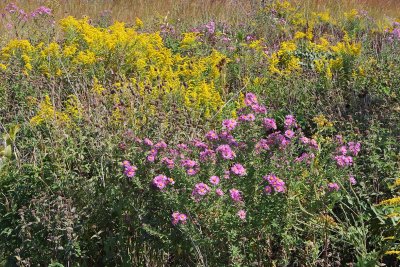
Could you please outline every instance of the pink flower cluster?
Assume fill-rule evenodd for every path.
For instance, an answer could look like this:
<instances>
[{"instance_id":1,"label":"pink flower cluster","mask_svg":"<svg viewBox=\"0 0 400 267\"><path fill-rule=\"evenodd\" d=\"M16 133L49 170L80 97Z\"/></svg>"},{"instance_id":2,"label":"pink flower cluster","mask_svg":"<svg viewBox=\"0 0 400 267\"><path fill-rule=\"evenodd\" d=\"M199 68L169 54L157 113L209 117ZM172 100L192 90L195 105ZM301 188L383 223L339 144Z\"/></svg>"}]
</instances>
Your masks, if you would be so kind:
<instances>
[{"instance_id":1,"label":"pink flower cluster","mask_svg":"<svg viewBox=\"0 0 400 267\"><path fill-rule=\"evenodd\" d=\"M161 159L161 162L165 164L166 165L168 169L173 169L175 165L174 160L171 159L167 157L165 157Z\"/></svg>"},{"instance_id":2,"label":"pink flower cluster","mask_svg":"<svg viewBox=\"0 0 400 267\"><path fill-rule=\"evenodd\" d=\"M209 140L211 141L215 141L219 139L218 134L214 131L212 130L208 132L205 137Z\"/></svg>"},{"instance_id":3,"label":"pink flower cluster","mask_svg":"<svg viewBox=\"0 0 400 267\"><path fill-rule=\"evenodd\" d=\"M350 142L346 145L343 145L343 141L341 137L340 140L339 138L341 146L337 147L337 152L339 155L334 156L334 159L339 167L345 167L353 165L353 157L351 156L357 156L359 153L361 149L361 144L358 142Z\"/></svg>"},{"instance_id":4,"label":"pink flower cluster","mask_svg":"<svg viewBox=\"0 0 400 267\"><path fill-rule=\"evenodd\" d=\"M349 175L349 181L351 185L356 185L357 183L357 182L354 176L353 175Z\"/></svg>"},{"instance_id":5,"label":"pink flower cluster","mask_svg":"<svg viewBox=\"0 0 400 267\"><path fill-rule=\"evenodd\" d=\"M294 161L297 162L306 162L307 164L311 164L312 159L316 158L314 153L302 153L302 155L301 156L296 158Z\"/></svg>"},{"instance_id":6,"label":"pink flower cluster","mask_svg":"<svg viewBox=\"0 0 400 267\"><path fill-rule=\"evenodd\" d=\"M231 172L235 174L235 175L242 176L246 175L246 170L241 164L237 163L235 163L231 168Z\"/></svg>"},{"instance_id":7,"label":"pink flower cluster","mask_svg":"<svg viewBox=\"0 0 400 267\"><path fill-rule=\"evenodd\" d=\"M36 9L29 14L23 9L18 7L15 3L11 3L7 5L5 9L9 14L17 14L19 19L23 21L28 21L29 19L33 19L39 17L37 16L50 15L48 16L52 15L52 10L49 8L45 6L41 6Z\"/></svg>"},{"instance_id":8,"label":"pink flower cluster","mask_svg":"<svg viewBox=\"0 0 400 267\"><path fill-rule=\"evenodd\" d=\"M198 177L185 178L179 185L185 187L175 192L191 194L190 198L196 201L212 201L219 197L220 201L226 199L222 197L226 193L235 204L237 215L241 220L246 220L246 210L241 208L245 205L243 194L248 194L245 188L233 188L247 179L236 178L259 172L259 168L252 166L252 158L246 158L247 154L258 155L258 160L269 159L274 164L273 169L280 173L284 170L291 171L299 166L293 163L304 162L309 165L315 157L316 151L320 149L316 140L304 136L302 131L293 115L286 115L283 125L279 125L279 131L275 119L260 116L256 110L266 109L259 104L255 94L247 93L245 99L245 103L247 107L242 109L238 122L233 119L224 120L222 124L222 131L218 132L213 130L208 132L203 140L190 140L190 142L180 144L170 149L164 141L154 144L150 139L146 138L139 142L141 146L139 149L150 162L156 162L152 168L164 170L166 175L162 174L156 176L152 181L154 188L163 191L169 185L174 185L174 180L166 176L173 172L185 171L187 175L192 176L202 171ZM337 148L333 154L333 158L340 167L353 165L353 156L359 155L361 146L359 142L344 143L342 138L338 138ZM264 176L263 189L264 194L275 194L280 196L288 190L286 182L271 173ZM237 135L233 130L248 122L258 119L256 123L251 123L252 129L261 129L260 134L244 131L245 136ZM123 164L125 169L124 174L129 177L134 177L137 168L125 160ZM174 212L172 216L173 224L185 223L187 218L185 214ZM331 182L324 186L325 190L334 191L340 190L339 184ZM351 185L357 184L353 175L348 178ZM250 169L248 173L241 163L242 159ZM254 113L248 113L249 109L253 109ZM186 182L191 185L188 191ZM294 161L291 155L296 155ZM157 157L162 160L157 161ZM171 171L175 168L180 169Z\"/></svg>"},{"instance_id":9,"label":"pink flower cluster","mask_svg":"<svg viewBox=\"0 0 400 267\"><path fill-rule=\"evenodd\" d=\"M240 202L242 200L242 196L240 191L234 188L232 189L229 190L229 191L231 199L235 202Z\"/></svg>"},{"instance_id":10,"label":"pink flower cluster","mask_svg":"<svg viewBox=\"0 0 400 267\"><path fill-rule=\"evenodd\" d=\"M276 121L274 119L270 118L264 118L263 120L263 124L267 131L268 130L276 130L277 128Z\"/></svg>"},{"instance_id":11,"label":"pink flower cluster","mask_svg":"<svg viewBox=\"0 0 400 267\"><path fill-rule=\"evenodd\" d=\"M250 107L255 113L265 114L267 111L266 107L262 105L259 104L256 96L252 93L247 93L244 100L246 106Z\"/></svg>"},{"instance_id":12,"label":"pink flower cluster","mask_svg":"<svg viewBox=\"0 0 400 267\"><path fill-rule=\"evenodd\" d=\"M226 159L230 159L230 160L235 158L236 156L235 151L234 153L229 145L220 145L216 150L216 152L220 153L223 158Z\"/></svg>"},{"instance_id":13,"label":"pink flower cluster","mask_svg":"<svg viewBox=\"0 0 400 267\"><path fill-rule=\"evenodd\" d=\"M220 181L220 178L217 176L211 176L210 179L210 183L214 185L218 185Z\"/></svg>"},{"instance_id":14,"label":"pink flower cluster","mask_svg":"<svg viewBox=\"0 0 400 267\"><path fill-rule=\"evenodd\" d=\"M186 168L186 173L191 176L196 175L199 170L198 163L196 161L188 159L185 159L181 161L181 166Z\"/></svg>"},{"instance_id":15,"label":"pink flower cluster","mask_svg":"<svg viewBox=\"0 0 400 267\"><path fill-rule=\"evenodd\" d=\"M124 160L122 164L124 168L124 175L128 177L130 179L135 176L137 169L137 167L132 165L131 164L128 160Z\"/></svg>"},{"instance_id":16,"label":"pink flower cluster","mask_svg":"<svg viewBox=\"0 0 400 267\"><path fill-rule=\"evenodd\" d=\"M233 119L227 119L222 122L222 126L228 131L230 131L234 130L237 125L237 121Z\"/></svg>"},{"instance_id":17,"label":"pink flower cluster","mask_svg":"<svg viewBox=\"0 0 400 267\"><path fill-rule=\"evenodd\" d=\"M262 151L266 151L270 150L269 144L267 143L269 143L267 139L262 139L258 141L255 146L255 153L258 154L262 152Z\"/></svg>"},{"instance_id":18,"label":"pink flower cluster","mask_svg":"<svg viewBox=\"0 0 400 267\"><path fill-rule=\"evenodd\" d=\"M173 179L168 177L164 175L157 175L153 180L152 182L154 186L161 190L165 188L166 186L170 184L173 185L175 183Z\"/></svg>"},{"instance_id":19,"label":"pink flower cluster","mask_svg":"<svg viewBox=\"0 0 400 267\"><path fill-rule=\"evenodd\" d=\"M297 127L297 125L295 117L292 115L288 115L285 117L284 124L286 129L293 127Z\"/></svg>"},{"instance_id":20,"label":"pink flower cluster","mask_svg":"<svg viewBox=\"0 0 400 267\"><path fill-rule=\"evenodd\" d=\"M250 114L244 115L240 115L238 119L238 120L242 122L246 121L251 122L249 121L254 121L255 119L255 115L251 113Z\"/></svg>"},{"instance_id":21,"label":"pink flower cluster","mask_svg":"<svg viewBox=\"0 0 400 267\"><path fill-rule=\"evenodd\" d=\"M207 184L203 183L200 183L196 184L192 192L192 195L197 199L204 196L210 192L210 188Z\"/></svg>"},{"instance_id":22,"label":"pink flower cluster","mask_svg":"<svg viewBox=\"0 0 400 267\"><path fill-rule=\"evenodd\" d=\"M40 7L35 10L36 11L31 12L31 17L36 17L42 15L52 15L52 10L49 8L44 6L40 6Z\"/></svg>"},{"instance_id":23,"label":"pink flower cluster","mask_svg":"<svg viewBox=\"0 0 400 267\"><path fill-rule=\"evenodd\" d=\"M286 189L284 181L279 178L275 175L274 174L270 174L268 175L263 177L269 184L264 188L264 192L267 194L273 193L272 192L272 188L275 192L279 193L282 193L286 191Z\"/></svg>"},{"instance_id":24,"label":"pink flower cluster","mask_svg":"<svg viewBox=\"0 0 400 267\"><path fill-rule=\"evenodd\" d=\"M172 224L175 225L180 224L178 223L185 224L186 224L187 220L187 215L184 214L179 212L173 212L172 215Z\"/></svg>"},{"instance_id":25,"label":"pink flower cluster","mask_svg":"<svg viewBox=\"0 0 400 267\"><path fill-rule=\"evenodd\" d=\"M329 183L328 184L328 190L331 191L338 191L340 190L340 186L336 183L331 183L333 182Z\"/></svg>"},{"instance_id":26,"label":"pink flower cluster","mask_svg":"<svg viewBox=\"0 0 400 267\"><path fill-rule=\"evenodd\" d=\"M246 211L242 209L243 210L239 210L237 213L237 215L241 220L245 220L246 218Z\"/></svg>"}]
</instances>

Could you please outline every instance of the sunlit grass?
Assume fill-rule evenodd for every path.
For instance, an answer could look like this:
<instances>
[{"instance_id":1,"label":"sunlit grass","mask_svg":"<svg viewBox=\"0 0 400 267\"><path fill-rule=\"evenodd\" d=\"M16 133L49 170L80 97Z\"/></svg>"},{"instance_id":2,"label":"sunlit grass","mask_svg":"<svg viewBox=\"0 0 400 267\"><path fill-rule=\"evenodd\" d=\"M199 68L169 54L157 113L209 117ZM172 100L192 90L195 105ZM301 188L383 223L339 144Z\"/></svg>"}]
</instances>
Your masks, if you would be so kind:
<instances>
[{"instance_id":1,"label":"sunlit grass","mask_svg":"<svg viewBox=\"0 0 400 267\"><path fill-rule=\"evenodd\" d=\"M44 5L52 7L57 19L70 15L77 17L88 16L93 18L98 17L105 12L110 11L113 19L128 22L133 22L136 17L150 21L157 17L161 19L167 17L175 21L192 21L205 20L211 17L231 22L243 21L246 17L261 1L254 0L250 1L240 0L160 0L132 0L128 1L124 0L17 0L12 2L14 2L23 8L29 11L34 9L39 5ZM340 14L351 9L365 10L374 17L381 18L388 16L396 18L400 12L400 1L396 0L299 0L290 0L297 4L300 8L304 8L309 10L318 11L329 9L332 13ZM0 8L4 8L9 1L1 1Z\"/></svg>"}]
</instances>

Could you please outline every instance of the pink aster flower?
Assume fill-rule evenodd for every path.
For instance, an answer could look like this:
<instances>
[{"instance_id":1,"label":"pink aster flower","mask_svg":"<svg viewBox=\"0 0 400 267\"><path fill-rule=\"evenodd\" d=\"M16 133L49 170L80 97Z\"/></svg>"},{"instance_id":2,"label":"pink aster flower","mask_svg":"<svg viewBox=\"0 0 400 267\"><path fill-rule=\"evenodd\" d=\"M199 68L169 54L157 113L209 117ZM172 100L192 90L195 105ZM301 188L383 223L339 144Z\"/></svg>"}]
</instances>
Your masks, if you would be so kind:
<instances>
[{"instance_id":1,"label":"pink aster flower","mask_svg":"<svg viewBox=\"0 0 400 267\"><path fill-rule=\"evenodd\" d=\"M219 189L215 189L217 190L215 191L218 196L223 196L224 194L223 190L221 188L217 188Z\"/></svg>"},{"instance_id":2,"label":"pink aster flower","mask_svg":"<svg viewBox=\"0 0 400 267\"><path fill-rule=\"evenodd\" d=\"M358 142L349 142L348 144L348 148L353 155L356 156L357 156L361 149L361 144Z\"/></svg>"},{"instance_id":3,"label":"pink aster flower","mask_svg":"<svg viewBox=\"0 0 400 267\"><path fill-rule=\"evenodd\" d=\"M123 167L126 167L131 165L129 161L128 160L124 160L122 163Z\"/></svg>"},{"instance_id":4,"label":"pink aster flower","mask_svg":"<svg viewBox=\"0 0 400 267\"><path fill-rule=\"evenodd\" d=\"M214 131L212 130L208 132L205 137L209 140L212 141L218 140L219 139L218 134Z\"/></svg>"},{"instance_id":5,"label":"pink aster flower","mask_svg":"<svg viewBox=\"0 0 400 267\"><path fill-rule=\"evenodd\" d=\"M229 170L225 170L224 173L224 177L223 175L224 179L230 179L230 171Z\"/></svg>"},{"instance_id":6,"label":"pink aster flower","mask_svg":"<svg viewBox=\"0 0 400 267\"><path fill-rule=\"evenodd\" d=\"M217 176L211 176L210 179L210 183L214 185L218 185L220 181L219 177Z\"/></svg>"},{"instance_id":7,"label":"pink aster flower","mask_svg":"<svg viewBox=\"0 0 400 267\"><path fill-rule=\"evenodd\" d=\"M43 14L51 15L51 9L47 7L43 6L41 6L38 8L30 14L33 18L39 15L45 15Z\"/></svg>"},{"instance_id":8,"label":"pink aster flower","mask_svg":"<svg viewBox=\"0 0 400 267\"><path fill-rule=\"evenodd\" d=\"M152 182L154 186L161 190L165 188L169 182L168 177L167 177L164 175L159 175L155 177Z\"/></svg>"},{"instance_id":9,"label":"pink aster flower","mask_svg":"<svg viewBox=\"0 0 400 267\"><path fill-rule=\"evenodd\" d=\"M235 163L231 168L232 173L233 173L239 176L244 176L246 174L246 170L241 164L237 163Z\"/></svg>"},{"instance_id":10,"label":"pink aster flower","mask_svg":"<svg viewBox=\"0 0 400 267\"><path fill-rule=\"evenodd\" d=\"M180 220L182 224L185 224L187 219L187 216L186 215L181 213L180 215L179 213L179 222Z\"/></svg>"},{"instance_id":11,"label":"pink aster flower","mask_svg":"<svg viewBox=\"0 0 400 267\"><path fill-rule=\"evenodd\" d=\"M233 136L227 131L224 131L220 133L219 137L224 140L230 142L235 140Z\"/></svg>"},{"instance_id":12,"label":"pink aster flower","mask_svg":"<svg viewBox=\"0 0 400 267\"><path fill-rule=\"evenodd\" d=\"M262 152L260 151L266 151L270 149L269 145L268 144L268 140L264 139L259 140L255 146L255 152L258 154Z\"/></svg>"},{"instance_id":13,"label":"pink aster flower","mask_svg":"<svg viewBox=\"0 0 400 267\"><path fill-rule=\"evenodd\" d=\"M285 118L284 124L286 128L293 127L291 126L296 127L296 120L294 116L292 115L287 115Z\"/></svg>"},{"instance_id":14,"label":"pink aster flower","mask_svg":"<svg viewBox=\"0 0 400 267\"><path fill-rule=\"evenodd\" d=\"M347 154L347 150L346 146L342 146L338 148L338 152L342 155L346 155Z\"/></svg>"},{"instance_id":15,"label":"pink aster flower","mask_svg":"<svg viewBox=\"0 0 400 267\"><path fill-rule=\"evenodd\" d=\"M189 176L192 176L197 174L198 170L199 169L189 168L188 167L187 171L186 171Z\"/></svg>"},{"instance_id":16,"label":"pink aster flower","mask_svg":"<svg viewBox=\"0 0 400 267\"><path fill-rule=\"evenodd\" d=\"M277 128L277 126L275 120L271 118L264 118L263 120L263 124L267 131L268 130L276 130Z\"/></svg>"},{"instance_id":17,"label":"pink aster flower","mask_svg":"<svg viewBox=\"0 0 400 267\"><path fill-rule=\"evenodd\" d=\"M173 160L166 157L162 158L161 162L167 166L167 168L172 169L174 168L174 162Z\"/></svg>"},{"instance_id":18,"label":"pink aster flower","mask_svg":"<svg viewBox=\"0 0 400 267\"><path fill-rule=\"evenodd\" d=\"M189 147L185 144L181 143L182 144L178 144L177 147L181 150L187 150L188 148Z\"/></svg>"},{"instance_id":19,"label":"pink aster flower","mask_svg":"<svg viewBox=\"0 0 400 267\"><path fill-rule=\"evenodd\" d=\"M300 142L303 144L305 144L305 145L310 143L310 139L306 137L305 138L304 136L300 138Z\"/></svg>"},{"instance_id":20,"label":"pink aster flower","mask_svg":"<svg viewBox=\"0 0 400 267\"><path fill-rule=\"evenodd\" d=\"M238 217L242 220L245 220L246 218L246 211L244 210L239 210L237 213Z\"/></svg>"},{"instance_id":21,"label":"pink aster flower","mask_svg":"<svg viewBox=\"0 0 400 267\"><path fill-rule=\"evenodd\" d=\"M203 142L198 140L194 140L193 143L194 146L201 149L207 149L208 147L208 145Z\"/></svg>"},{"instance_id":22,"label":"pink aster flower","mask_svg":"<svg viewBox=\"0 0 400 267\"><path fill-rule=\"evenodd\" d=\"M143 141L144 144L151 147L152 145L153 147L153 142L149 139L148 138L144 138Z\"/></svg>"},{"instance_id":23,"label":"pink aster flower","mask_svg":"<svg viewBox=\"0 0 400 267\"><path fill-rule=\"evenodd\" d=\"M178 223L185 224L187 220L187 216L185 214L178 212L173 212L172 215L172 224L175 225L180 224Z\"/></svg>"},{"instance_id":24,"label":"pink aster flower","mask_svg":"<svg viewBox=\"0 0 400 267\"><path fill-rule=\"evenodd\" d=\"M200 196L204 196L205 195L209 192L210 192L210 188L207 184L201 183L199 183L195 185L195 187L192 192L192 195L196 196L196 195Z\"/></svg>"},{"instance_id":25,"label":"pink aster flower","mask_svg":"<svg viewBox=\"0 0 400 267\"><path fill-rule=\"evenodd\" d=\"M338 166L341 167L351 166L353 163L353 158L350 156L338 155L340 156L335 156L334 159L335 159Z\"/></svg>"},{"instance_id":26,"label":"pink aster flower","mask_svg":"<svg viewBox=\"0 0 400 267\"><path fill-rule=\"evenodd\" d=\"M285 131L285 136L290 139L294 137L295 133L291 130L289 129Z\"/></svg>"},{"instance_id":27,"label":"pink aster flower","mask_svg":"<svg viewBox=\"0 0 400 267\"><path fill-rule=\"evenodd\" d=\"M232 188L234 189L231 189L229 190L231 199L236 202L238 202L242 200L241 192L239 190Z\"/></svg>"},{"instance_id":28,"label":"pink aster flower","mask_svg":"<svg viewBox=\"0 0 400 267\"><path fill-rule=\"evenodd\" d=\"M246 106L251 106L259 103L258 102L258 101L256 96L252 93L247 93L245 96L245 97L244 101Z\"/></svg>"},{"instance_id":29,"label":"pink aster flower","mask_svg":"<svg viewBox=\"0 0 400 267\"><path fill-rule=\"evenodd\" d=\"M179 217L180 213L178 212L173 212L172 215L172 223L173 225L177 225L179 222Z\"/></svg>"},{"instance_id":30,"label":"pink aster flower","mask_svg":"<svg viewBox=\"0 0 400 267\"><path fill-rule=\"evenodd\" d=\"M167 144L163 141L162 141L158 142L158 143L154 145L154 148L158 150L160 149L164 149L167 148Z\"/></svg>"},{"instance_id":31,"label":"pink aster flower","mask_svg":"<svg viewBox=\"0 0 400 267\"><path fill-rule=\"evenodd\" d=\"M243 115L239 116L238 120L243 122L244 121L254 121L255 119L255 118L254 114L250 113L251 114Z\"/></svg>"},{"instance_id":32,"label":"pink aster flower","mask_svg":"<svg viewBox=\"0 0 400 267\"><path fill-rule=\"evenodd\" d=\"M147 161L152 162L156 161L155 160L155 155L151 154L146 157Z\"/></svg>"},{"instance_id":33,"label":"pink aster flower","mask_svg":"<svg viewBox=\"0 0 400 267\"><path fill-rule=\"evenodd\" d=\"M349 181L351 184L352 185L356 185L357 183L357 182L354 176L353 175L349 175Z\"/></svg>"},{"instance_id":34,"label":"pink aster flower","mask_svg":"<svg viewBox=\"0 0 400 267\"><path fill-rule=\"evenodd\" d=\"M193 160L187 159L183 160L182 159L181 164L182 166L188 168L195 168L193 167L197 166L197 162Z\"/></svg>"},{"instance_id":35,"label":"pink aster flower","mask_svg":"<svg viewBox=\"0 0 400 267\"><path fill-rule=\"evenodd\" d=\"M134 177L136 173L137 167L129 165L130 166L126 166L125 169L124 174L129 178L130 178Z\"/></svg>"},{"instance_id":36,"label":"pink aster flower","mask_svg":"<svg viewBox=\"0 0 400 267\"><path fill-rule=\"evenodd\" d=\"M213 150L207 149L201 152L200 153L200 160L202 161L206 161L208 159L214 159L215 157L215 152Z\"/></svg>"},{"instance_id":37,"label":"pink aster flower","mask_svg":"<svg viewBox=\"0 0 400 267\"><path fill-rule=\"evenodd\" d=\"M265 186L264 189L264 193L268 195L272 193L272 187L268 185L269 186Z\"/></svg>"},{"instance_id":38,"label":"pink aster flower","mask_svg":"<svg viewBox=\"0 0 400 267\"><path fill-rule=\"evenodd\" d=\"M236 120L232 119L226 119L228 120L224 120L222 124L222 125L227 131L231 131L235 128L237 124Z\"/></svg>"},{"instance_id":39,"label":"pink aster flower","mask_svg":"<svg viewBox=\"0 0 400 267\"><path fill-rule=\"evenodd\" d=\"M286 191L285 182L279 178L275 175L274 174L270 174L268 175L263 177L269 184L274 190L274 191L278 193L282 193ZM268 190L266 187L264 190Z\"/></svg>"},{"instance_id":40,"label":"pink aster flower","mask_svg":"<svg viewBox=\"0 0 400 267\"><path fill-rule=\"evenodd\" d=\"M256 113L263 114L265 114L267 111L266 107L262 105L255 104L251 106L252 110Z\"/></svg>"},{"instance_id":41,"label":"pink aster flower","mask_svg":"<svg viewBox=\"0 0 400 267\"><path fill-rule=\"evenodd\" d=\"M221 156L225 159L232 159L236 157L235 153L234 153L229 145L220 145L216 150L217 152L221 154Z\"/></svg>"},{"instance_id":42,"label":"pink aster flower","mask_svg":"<svg viewBox=\"0 0 400 267\"><path fill-rule=\"evenodd\" d=\"M309 143L310 147L316 150L318 150L319 147L317 141L315 139L311 139Z\"/></svg>"},{"instance_id":43,"label":"pink aster flower","mask_svg":"<svg viewBox=\"0 0 400 267\"><path fill-rule=\"evenodd\" d=\"M339 191L340 188L338 184L336 183L328 183L328 187L329 191Z\"/></svg>"}]
</instances>

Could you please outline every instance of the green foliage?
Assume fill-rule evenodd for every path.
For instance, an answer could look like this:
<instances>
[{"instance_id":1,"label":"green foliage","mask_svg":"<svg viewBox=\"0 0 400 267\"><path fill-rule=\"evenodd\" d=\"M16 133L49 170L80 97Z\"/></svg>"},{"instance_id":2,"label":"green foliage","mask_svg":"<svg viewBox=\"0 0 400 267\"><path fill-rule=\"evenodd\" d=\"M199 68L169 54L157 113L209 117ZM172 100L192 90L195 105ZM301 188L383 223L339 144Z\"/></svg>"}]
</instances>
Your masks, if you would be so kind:
<instances>
[{"instance_id":1,"label":"green foliage","mask_svg":"<svg viewBox=\"0 0 400 267\"><path fill-rule=\"evenodd\" d=\"M400 90L400 42L392 32L399 28L398 24L386 25L386 31L371 18L356 11L347 12L343 18L333 18L323 13L304 13L284 1L270 1L264 9L253 12L241 26L212 20L200 25L187 25L163 20L158 33L139 25L131 26L112 22L107 14L91 21L68 18L53 28L47 15L25 25L16 12L3 17L17 24L8 33L10 40L3 40L0 61L0 265L11 266L315 266L351 265L356 266L396 265L396 255L384 253L398 247L398 207L379 205L384 200L396 198L398 193L392 185L400 176ZM255 143L271 133L264 130L260 119L235 129L236 141L247 143L247 149L237 149L237 161L247 167L247 177L223 179L224 172L234 162L219 160L213 163L201 163L201 174L188 176L185 169L178 166L171 171L158 161L151 165L146 159L150 149L135 140L144 137L167 141L170 146L200 138L211 129L219 129L222 118L241 116L245 92L253 92L265 99L269 117L275 117L280 131L287 114L295 114L303 135L316 140L320 146L310 164L294 162L307 149L297 143L285 150L274 148L272 154L258 154L253 150ZM361 151L352 167L348 171L337 167L332 157L338 154L335 139L340 133L346 142L353 140L361 141ZM196 201L191 195L196 183L207 183L211 174L220 176L225 196L217 198L213 187L207 198ZM288 190L283 194L263 195L263 176L273 172L284 180ZM174 188L159 192L152 185L152 178L163 173L175 180ZM120 163L128 158L138 169L136 177L129 179L123 175ZM178 211L188 215L186 224L171 225L171 214ZM244 202L232 203L228 189L240 188L244 197ZM328 181L338 183L341 190L333 192L327 190ZM186 157L197 158L199 150L192 146ZM241 221L237 214L241 208L247 211L246 219ZM358 183L351 186L348 180L349 171Z\"/></svg>"}]
</instances>

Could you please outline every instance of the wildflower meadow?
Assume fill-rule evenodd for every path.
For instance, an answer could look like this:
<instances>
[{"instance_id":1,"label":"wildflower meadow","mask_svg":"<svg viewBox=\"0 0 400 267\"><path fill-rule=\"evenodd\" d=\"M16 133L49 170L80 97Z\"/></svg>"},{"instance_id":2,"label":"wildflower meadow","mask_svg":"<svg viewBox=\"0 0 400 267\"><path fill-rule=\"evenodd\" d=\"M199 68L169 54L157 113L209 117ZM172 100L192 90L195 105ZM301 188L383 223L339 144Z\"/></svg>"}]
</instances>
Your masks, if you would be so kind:
<instances>
[{"instance_id":1,"label":"wildflower meadow","mask_svg":"<svg viewBox=\"0 0 400 267\"><path fill-rule=\"evenodd\" d=\"M317 1L300 2L280 0L255 1L183 2L155 4L147 9L140 3L130 5L117 1L110 3L53 0L32 2L7 2L0 7L0 266L359 266L400 266L400 18L394 3L385 3L394 11L388 13L356 1L334 7ZM89 14L79 14L72 2Z\"/></svg>"}]
</instances>

